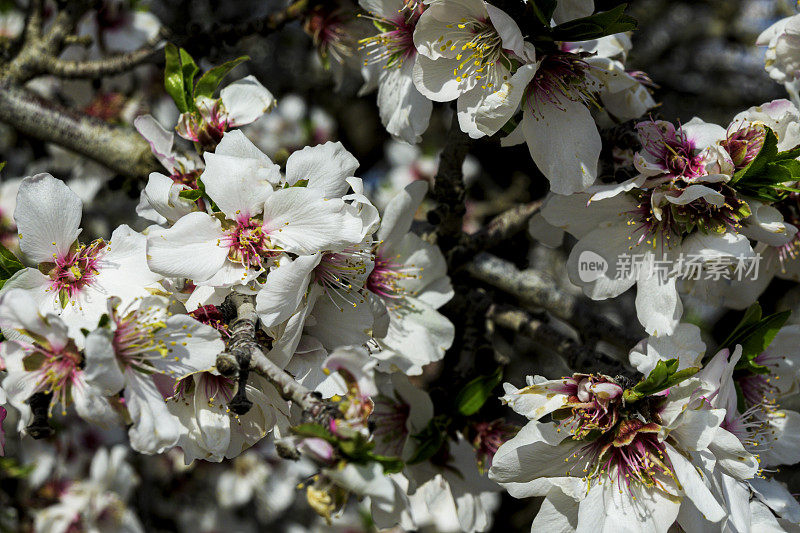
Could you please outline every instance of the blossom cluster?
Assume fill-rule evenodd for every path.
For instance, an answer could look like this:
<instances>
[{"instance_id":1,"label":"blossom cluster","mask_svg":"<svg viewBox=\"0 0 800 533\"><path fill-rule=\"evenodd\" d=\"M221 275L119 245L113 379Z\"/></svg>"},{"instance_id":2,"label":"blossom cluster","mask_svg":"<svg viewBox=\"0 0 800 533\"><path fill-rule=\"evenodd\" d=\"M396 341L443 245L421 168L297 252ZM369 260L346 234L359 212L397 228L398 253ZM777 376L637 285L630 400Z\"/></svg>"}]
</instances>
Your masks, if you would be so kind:
<instances>
[{"instance_id":1,"label":"blossom cluster","mask_svg":"<svg viewBox=\"0 0 800 533\"><path fill-rule=\"evenodd\" d=\"M490 530L509 501L538 498L531 531L796 531L800 526L800 505L778 467L800 463L800 413L794 409L800 389L800 328L795 317L761 298L774 280L800 282L800 38L800 15L777 21L753 45L766 46L766 70L790 95L747 108L723 123L662 120L649 75L626 67L635 22L622 5L597 13L593 0L360 0L352 21L339 3L299 2L260 24L258 33L297 17L341 90L352 56L358 59L359 98L376 89L378 119L390 137L385 164L361 170L357 149L338 140L334 115L294 94L274 97L272 80L251 74L229 82L251 59L245 55L217 65L163 39L168 33L154 13L113 2L84 7L59 55L40 60L36 68L65 61L67 72L99 60L102 67L150 45L165 61L155 77L165 96L127 100L119 86L143 84L154 73L126 72L79 107L90 123L130 131L152 164L135 188L135 223L113 203L98 208L96 199L121 173L54 146L0 188L0 475L20 481L13 513L0 513L0 529L23 529L16 512L30 506L34 531L144 531L156 526L136 515L144 500L189 501L170 523L183 531L248 530L246 515L268 530L319 531L327 527L480 532ZM501 158L523 143L527 170L547 194L523 206L510 186L511 208L487 224L465 189L497 162L463 154L479 142ZM563 258L552 278L504 262L501 273L480 271L520 231ZM34 1L28 17L0 17L0 45L43 30L48 55L70 9ZM77 102L82 91L25 79L25 90ZM439 113L453 120L440 162L426 142L437 133ZM582 298L632 308L621 327ZM525 338L557 361L519 361ZM536 255L505 249L518 265ZM215 505L196 505L199 493Z\"/></svg>"}]
</instances>

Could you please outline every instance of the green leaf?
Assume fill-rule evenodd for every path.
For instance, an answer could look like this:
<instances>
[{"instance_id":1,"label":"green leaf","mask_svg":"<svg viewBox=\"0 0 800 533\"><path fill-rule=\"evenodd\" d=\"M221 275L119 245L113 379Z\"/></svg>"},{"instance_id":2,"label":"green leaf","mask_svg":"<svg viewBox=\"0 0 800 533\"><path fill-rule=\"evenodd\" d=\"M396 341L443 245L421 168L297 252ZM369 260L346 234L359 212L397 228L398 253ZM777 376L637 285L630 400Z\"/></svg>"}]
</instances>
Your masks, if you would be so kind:
<instances>
[{"instance_id":1,"label":"green leaf","mask_svg":"<svg viewBox=\"0 0 800 533\"><path fill-rule=\"evenodd\" d=\"M24 266L14 254L0 243L0 280L5 281L14 275L18 271L24 268Z\"/></svg>"},{"instance_id":2,"label":"green leaf","mask_svg":"<svg viewBox=\"0 0 800 533\"><path fill-rule=\"evenodd\" d=\"M191 110L195 110L194 97L194 79L199 70L199 68L189 53L181 47L180 51L181 69L183 80L183 87L188 108Z\"/></svg>"},{"instance_id":3,"label":"green leaf","mask_svg":"<svg viewBox=\"0 0 800 533\"><path fill-rule=\"evenodd\" d=\"M165 50L166 63L165 68L164 82L166 91L174 101L179 111L183 113L190 111L186 99L186 93L184 83L184 79L179 52L176 46L171 43L167 43Z\"/></svg>"},{"instance_id":4,"label":"green leaf","mask_svg":"<svg viewBox=\"0 0 800 533\"><path fill-rule=\"evenodd\" d=\"M776 134L769 128L765 128L765 139L762 148L753 160L745 167L736 171L730 183L735 185L736 191L740 193L768 203L773 203L786 197L788 193L795 191L794 183L800 180L800 161L795 160L800 154L800 146L781 152L777 149L778 140Z\"/></svg>"},{"instance_id":5,"label":"green leaf","mask_svg":"<svg viewBox=\"0 0 800 533\"><path fill-rule=\"evenodd\" d=\"M621 4L608 11L597 13L561 24L553 28L552 37L557 40L564 41L581 41L595 39L612 34L635 30L637 26L636 19L624 14L627 4Z\"/></svg>"},{"instance_id":6,"label":"green leaf","mask_svg":"<svg viewBox=\"0 0 800 533\"><path fill-rule=\"evenodd\" d=\"M224 77L228 75L230 71L241 63L250 59L250 56L242 56L222 64L211 69L203 74L198 81L194 89L194 98L202 96L212 98L214 93Z\"/></svg>"},{"instance_id":7,"label":"green leaf","mask_svg":"<svg viewBox=\"0 0 800 533\"><path fill-rule=\"evenodd\" d=\"M754 159L745 167L735 172L733 177L730 181L731 185L747 177L757 175L764 167L767 163L774 160L778 153L777 147L778 141L777 136L770 128L766 127L766 137L761 149Z\"/></svg>"},{"instance_id":8,"label":"green leaf","mask_svg":"<svg viewBox=\"0 0 800 533\"><path fill-rule=\"evenodd\" d=\"M2 171L4 167L5 167L7 162L3 161L4 162L0 162L0 171Z\"/></svg>"},{"instance_id":9,"label":"green leaf","mask_svg":"<svg viewBox=\"0 0 800 533\"><path fill-rule=\"evenodd\" d=\"M624 391L623 397L626 402L634 402L640 399L660 392L678 384L698 372L701 369L697 367L691 367L678 371L679 359L671 359L666 361L662 360L658 361L654 369L641 381L633 387Z\"/></svg>"},{"instance_id":10,"label":"green leaf","mask_svg":"<svg viewBox=\"0 0 800 533\"><path fill-rule=\"evenodd\" d=\"M759 302L754 302L745 312L744 316L722 344L722 346L729 347L736 344L735 339L737 339L744 330L760 321L762 317L762 309Z\"/></svg>"},{"instance_id":11,"label":"green leaf","mask_svg":"<svg viewBox=\"0 0 800 533\"><path fill-rule=\"evenodd\" d=\"M98 328L103 328L107 327L110 323L110 318L108 313L105 313L99 318L98 323Z\"/></svg>"},{"instance_id":12,"label":"green leaf","mask_svg":"<svg viewBox=\"0 0 800 533\"><path fill-rule=\"evenodd\" d=\"M787 310L782 312L776 313L761 320L757 323L749 327L743 334L742 338L738 340L737 344L741 344L742 348L742 358L741 362L743 367L749 366L753 359L765 351L771 343L778 332L788 319L792 312ZM740 368L739 363L736 368Z\"/></svg>"},{"instance_id":13,"label":"green leaf","mask_svg":"<svg viewBox=\"0 0 800 533\"><path fill-rule=\"evenodd\" d=\"M404 462L399 458L380 455L369 452L368 457L369 460L380 463L383 468L385 474L397 473L401 472L404 466Z\"/></svg>"},{"instance_id":14,"label":"green leaf","mask_svg":"<svg viewBox=\"0 0 800 533\"><path fill-rule=\"evenodd\" d=\"M550 26L553 14L557 6L557 0L528 0L528 5L530 5L536 17L541 23L544 28L550 28Z\"/></svg>"},{"instance_id":15,"label":"green leaf","mask_svg":"<svg viewBox=\"0 0 800 533\"><path fill-rule=\"evenodd\" d=\"M329 430L318 424L310 423L306 423L290 427L290 431L294 434L302 437L313 438L320 438L332 444L336 444L338 440Z\"/></svg>"},{"instance_id":16,"label":"green leaf","mask_svg":"<svg viewBox=\"0 0 800 533\"><path fill-rule=\"evenodd\" d=\"M188 190L183 190L179 192L179 197L192 201L196 201L202 197L203 197L203 191L196 189L186 189Z\"/></svg>"},{"instance_id":17,"label":"green leaf","mask_svg":"<svg viewBox=\"0 0 800 533\"><path fill-rule=\"evenodd\" d=\"M446 434L443 430L443 426L447 424L442 417L434 417L422 431L411 437L419 442L417 448L412 456L407 462L409 464L416 464L424 462L433 456L440 450L446 439Z\"/></svg>"},{"instance_id":18,"label":"green leaf","mask_svg":"<svg viewBox=\"0 0 800 533\"><path fill-rule=\"evenodd\" d=\"M455 400L455 404L459 412L465 416L469 416L477 412L484 404L491 394L494 388L502 381L503 371L503 367L498 367L493 374L486 376L480 376L467 383L457 394Z\"/></svg>"}]
</instances>

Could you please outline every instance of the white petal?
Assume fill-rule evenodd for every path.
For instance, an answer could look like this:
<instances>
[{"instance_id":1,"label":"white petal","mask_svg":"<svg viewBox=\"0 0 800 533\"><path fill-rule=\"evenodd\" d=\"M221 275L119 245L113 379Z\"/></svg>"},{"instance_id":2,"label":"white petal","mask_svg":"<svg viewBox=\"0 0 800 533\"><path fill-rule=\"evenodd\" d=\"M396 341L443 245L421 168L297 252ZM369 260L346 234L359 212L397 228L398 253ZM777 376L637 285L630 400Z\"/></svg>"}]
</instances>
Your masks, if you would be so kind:
<instances>
[{"instance_id":1,"label":"white petal","mask_svg":"<svg viewBox=\"0 0 800 533\"><path fill-rule=\"evenodd\" d=\"M514 20L506 12L487 3L486 2L485 7L492 24L502 40L502 46L504 50L510 50L519 56L523 56L523 49L524 39L520 29Z\"/></svg>"},{"instance_id":2,"label":"white petal","mask_svg":"<svg viewBox=\"0 0 800 533\"><path fill-rule=\"evenodd\" d=\"M223 351L225 346L218 331L212 327L201 323L187 315L174 315L167 318L165 322L165 327L155 332L153 336L156 343L162 342L168 351L160 359L156 358L151 360L154 367L176 379L181 379L193 373L210 371L215 366L217 355Z\"/></svg>"},{"instance_id":3,"label":"white petal","mask_svg":"<svg viewBox=\"0 0 800 533\"><path fill-rule=\"evenodd\" d=\"M411 144L419 142L422 134L427 130L432 109L432 102L427 98L415 87L412 75L414 61L406 60L401 68L392 68L382 71L380 78L377 99L382 123L389 133ZM424 56L417 56L418 60Z\"/></svg>"},{"instance_id":4,"label":"white petal","mask_svg":"<svg viewBox=\"0 0 800 533\"><path fill-rule=\"evenodd\" d=\"M452 101L473 88L476 83L474 76L469 76L459 81L454 74L454 70L458 67L460 61L455 59L441 58L434 60L420 54L416 59L412 75L414 86L419 93L429 100L440 102Z\"/></svg>"},{"instance_id":5,"label":"white petal","mask_svg":"<svg viewBox=\"0 0 800 533\"><path fill-rule=\"evenodd\" d=\"M118 414L102 394L100 390L77 379L70 390L76 411L81 418L99 426L107 429L119 424L121 420Z\"/></svg>"},{"instance_id":6,"label":"white petal","mask_svg":"<svg viewBox=\"0 0 800 533\"><path fill-rule=\"evenodd\" d=\"M264 230L288 252L305 255L317 253L322 250L339 250L359 243L363 237L363 229L361 220L350 213L342 200L334 198L328 199L321 198L320 192L302 187L291 187L274 192L267 200L264 206Z\"/></svg>"},{"instance_id":7,"label":"white petal","mask_svg":"<svg viewBox=\"0 0 800 533\"><path fill-rule=\"evenodd\" d=\"M320 254L305 256L298 256L295 260L291 260L287 257L283 258L277 267L269 272L266 282L256 296L256 310L262 323L268 327L274 326L288 319L297 309L306 294L308 285L312 278L312 271L319 263L321 258Z\"/></svg>"},{"instance_id":8,"label":"white petal","mask_svg":"<svg viewBox=\"0 0 800 533\"><path fill-rule=\"evenodd\" d=\"M597 166L602 143L593 118L589 110L583 103L566 100L558 107L546 102L534 102L523 104L535 106L536 114L526 109L523 118L523 131L532 157L537 166L550 182L552 192L559 194L570 194L584 190L593 183L597 175Z\"/></svg>"},{"instance_id":9,"label":"white petal","mask_svg":"<svg viewBox=\"0 0 800 533\"><path fill-rule=\"evenodd\" d=\"M551 533L571 533L576 530L578 522L578 503L572 498L565 495L559 488L553 488L542 503L538 513L535 517L531 526L531 532L544 531Z\"/></svg>"},{"instance_id":10,"label":"white petal","mask_svg":"<svg viewBox=\"0 0 800 533\"><path fill-rule=\"evenodd\" d=\"M244 158L207 152L205 156L206 168L201 177L207 193L230 220L248 219L260 213L263 203L273 191L272 183L277 183L280 178L279 167L272 162L253 158ZM241 131L237 130L226 134L225 138L238 133L238 137L245 138Z\"/></svg>"},{"instance_id":11,"label":"white petal","mask_svg":"<svg viewBox=\"0 0 800 533\"><path fill-rule=\"evenodd\" d=\"M166 276L179 277L202 281L210 278L220 269L227 259L228 248L219 243L224 236L220 221L203 212L193 212L183 217L166 231L150 235L147 239L147 264L154 271Z\"/></svg>"},{"instance_id":12,"label":"white petal","mask_svg":"<svg viewBox=\"0 0 800 533\"><path fill-rule=\"evenodd\" d=\"M384 242L382 247L387 250L392 250L410 230L414 215L422 202L428 189L428 183L422 180L413 182L397 193L386 208L382 218L381 226L376 235L377 239Z\"/></svg>"},{"instance_id":13,"label":"white petal","mask_svg":"<svg viewBox=\"0 0 800 533\"><path fill-rule=\"evenodd\" d=\"M328 142L322 145L308 146L291 154L286 163L286 180L289 185L293 185L300 180L308 180L308 187L321 191L324 196L329 198L342 197L350 187L346 179L353 176L359 164L355 157L339 142Z\"/></svg>"},{"instance_id":14,"label":"white petal","mask_svg":"<svg viewBox=\"0 0 800 533\"><path fill-rule=\"evenodd\" d=\"M659 274L655 273L651 275L645 274L639 278L637 285L636 308L638 318L648 334L656 336L672 334L682 315L683 307L681 300L676 288L676 280L673 276L662 280Z\"/></svg>"},{"instance_id":15,"label":"white petal","mask_svg":"<svg viewBox=\"0 0 800 533\"><path fill-rule=\"evenodd\" d=\"M711 493L693 464L674 448L670 444L666 444L666 451L672 465L674 474L680 483L686 495L705 517L712 522L717 522L721 520L726 516L726 512L720 505L715 496Z\"/></svg>"},{"instance_id":16,"label":"white petal","mask_svg":"<svg viewBox=\"0 0 800 533\"><path fill-rule=\"evenodd\" d=\"M409 375L421 374L423 366L441 359L446 351L452 344L455 333L453 324L445 317L421 301L411 297L406 297L403 308L390 311L390 324L387 336L378 340L383 350L372 355L383 363L384 367L394 370L398 369Z\"/></svg>"},{"instance_id":17,"label":"white petal","mask_svg":"<svg viewBox=\"0 0 800 533\"><path fill-rule=\"evenodd\" d=\"M53 262L55 257L62 258L68 254L70 247L76 240L81 230L79 229L82 213L82 203L78 196L61 181L48 174L39 174L24 179L20 186L14 215L19 233L21 251L27 259L35 263Z\"/></svg>"},{"instance_id":18,"label":"white petal","mask_svg":"<svg viewBox=\"0 0 800 533\"><path fill-rule=\"evenodd\" d=\"M497 91L488 95L476 112L476 122L479 130L488 135L492 135L499 131L512 117L519 107L526 89L536 73L538 64L525 64L520 67Z\"/></svg>"},{"instance_id":19,"label":"white petal","mask_svg":"<svg viewBox=\"0 0 800 533\"><path fill-rule=\"evenodd\" d=\"M103 328L91 332L86 338L85 351L85 364L84 375L87 383L96 387L106 396L115 394L122 390L125 384L125 378L117 362L113 342L114 333L110 330Z\"/></svg>"},{"instance_id":20,"label":"white petal","mask_svg":"<svg viewBox=\"0 0 800 533\"><path fill-rule=\"evenodd\" d=\"M273 96L255 77L251 75L228 85L220 91L220 97L227 113L231 126L241 126L255 121L275 105L275 100Z\"/></svg>"},{"instance_id":21,"label":"white petal","mask_svg":"<svg viewBox=\"0 0 800 533\"><path fill-rule=\"evenodd\" d=\"M137 215L157 223L169 222L173 223L185 215L196 210L196 204L190 200L180 197L180 192L187 187L175 183L168 177L158 173L151 173L147 184L141 194L141 200L136 209ZM150 210L155 211L151 215Z\"/></svg>"},{"instance_id":22,"label":"white petal","mask_svg":"<svg viewBox=\"0 0 800 533\"><path fill-rule=\"evenodd\" d=\"M126 386L124 394L126 405L133 421L133 425L129 431L131 447L140 452L149 454L160 453L173 446L177 443L180 433L178 421L169 411L164 398L158 390L150 377L129 369L126 373Z\"/></svg>"},{"instance_id":23,"label":"white petal","mask_svg":"<svg viewBox=\"0 0 800 533\"><path fill-rule=\"evenodd\" d=\"M572 250L567 262L567 270L571 281L582 288L584 293L590 298L600 300L615 297L629 289L636 281L634 276L622 271L617 268L620 257L634 253L629 247L633 243L629 239L631 235L631 228L623 223L605 227L600 227L583 236ZM588 261L599 264L605 263L605 271L589 271L580 266Z\"/></svg>"}]
</instances>

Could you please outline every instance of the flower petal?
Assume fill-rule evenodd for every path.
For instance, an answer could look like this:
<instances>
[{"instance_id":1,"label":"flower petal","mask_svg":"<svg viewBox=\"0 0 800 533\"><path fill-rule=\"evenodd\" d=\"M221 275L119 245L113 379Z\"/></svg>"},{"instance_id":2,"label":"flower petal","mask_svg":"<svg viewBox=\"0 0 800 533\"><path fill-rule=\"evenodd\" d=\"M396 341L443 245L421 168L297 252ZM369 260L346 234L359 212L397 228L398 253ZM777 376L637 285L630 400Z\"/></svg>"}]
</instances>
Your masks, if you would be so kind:
<instances>
[{"instance_id":1,"label":"flower petal","mask_svg":"<svg viewBox=\"0 0 800 533\"><path fill-rule=\"evenodd\" d=\"M78 196L61 181L48 174L37 174L22 181L19 189L14 217L17 225L20 241L20 249L26 258L35 263L53 262L54 258L63 258L68 254L70 247L75 241L80 233L80 223L82 215L82 203Z\"/></svg>"}]
</instances>

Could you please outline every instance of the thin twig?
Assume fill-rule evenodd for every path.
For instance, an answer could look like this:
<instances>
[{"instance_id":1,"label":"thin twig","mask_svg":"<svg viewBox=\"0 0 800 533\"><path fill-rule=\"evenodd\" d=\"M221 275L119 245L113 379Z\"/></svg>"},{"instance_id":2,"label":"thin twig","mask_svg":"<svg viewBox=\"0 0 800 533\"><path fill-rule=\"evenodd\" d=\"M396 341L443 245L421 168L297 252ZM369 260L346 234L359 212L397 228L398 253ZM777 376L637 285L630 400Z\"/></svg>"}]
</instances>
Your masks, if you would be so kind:
<instances>
[{"instance_id":1,"label":"thin twig","mask_svg":"<svg viewBox=\"0 0 800 533\"><path fill-rule=\"evenodd\" d=\"M487 253L480 253L466 268L471 276L518 298L523 304L536 308L543 308L557 317L574 325L581 333L602 339L626 350L632 348L640 339L601 315L596 314L584 301L572 295L565 293L554 288L554 283L533 270L520 271L510 262Z\"/></svg>"},{"instance_id":2,"label":"thin twig","mask_svg":"<svg viewBox=\"0 0 800 533\"><path fill-rule=\"evenodd\" d=\"M45 56L40 59L40 68L45 73L68 79L93 79L127 72L142 64L159 61L164 53L161 48L166 32L162 30L158 36L147 43L141 48L133 52L114 55L95 60L70 61L51 56Z\"/></svg>"}]
</instances>

